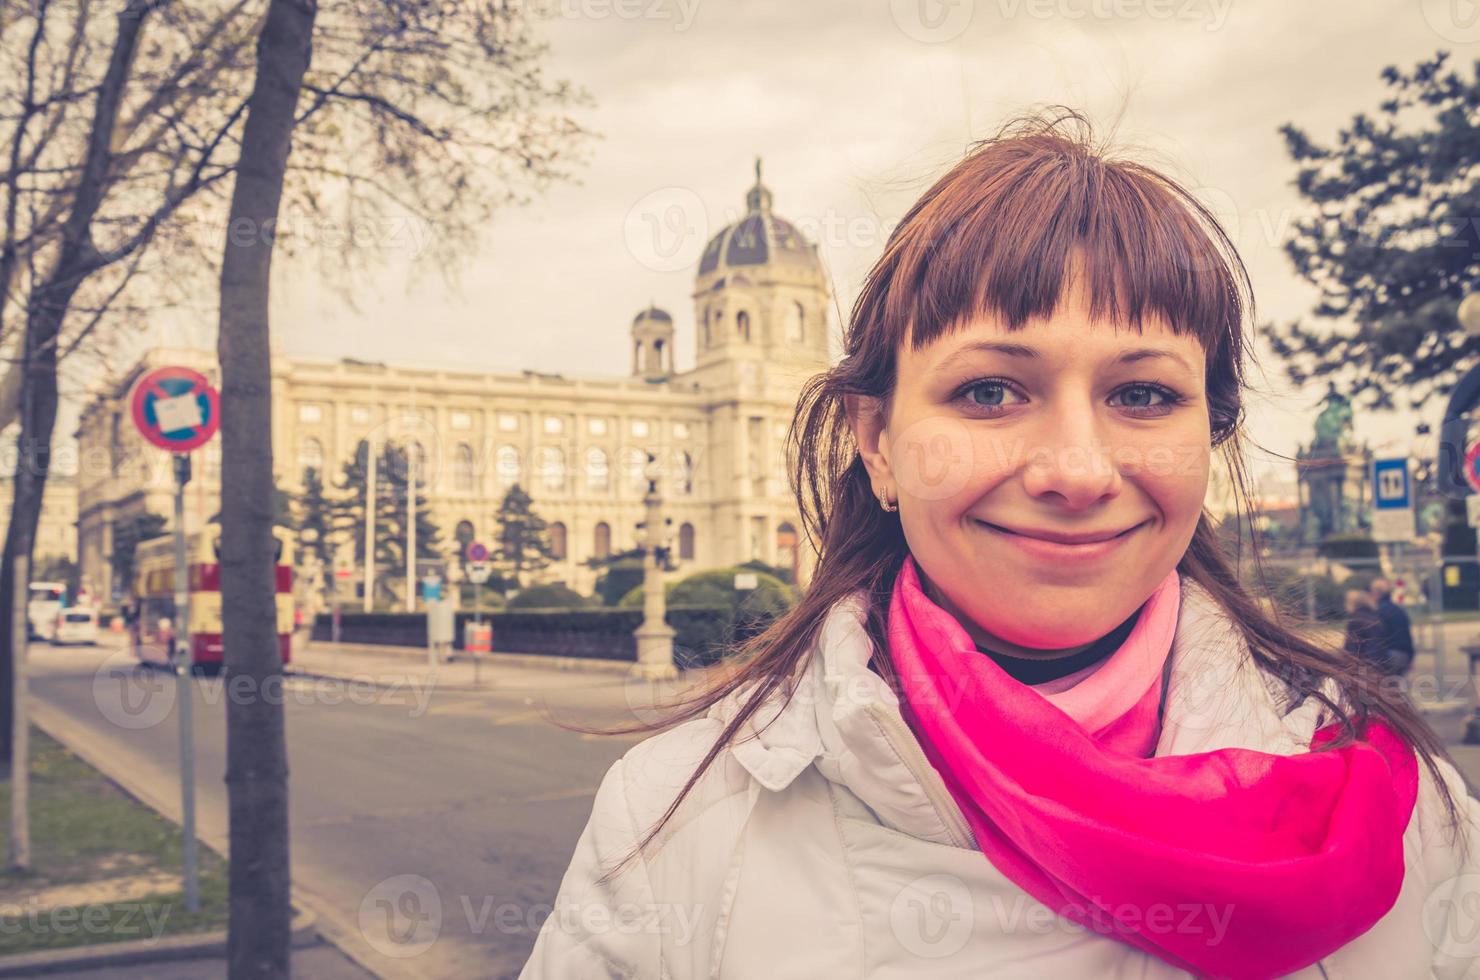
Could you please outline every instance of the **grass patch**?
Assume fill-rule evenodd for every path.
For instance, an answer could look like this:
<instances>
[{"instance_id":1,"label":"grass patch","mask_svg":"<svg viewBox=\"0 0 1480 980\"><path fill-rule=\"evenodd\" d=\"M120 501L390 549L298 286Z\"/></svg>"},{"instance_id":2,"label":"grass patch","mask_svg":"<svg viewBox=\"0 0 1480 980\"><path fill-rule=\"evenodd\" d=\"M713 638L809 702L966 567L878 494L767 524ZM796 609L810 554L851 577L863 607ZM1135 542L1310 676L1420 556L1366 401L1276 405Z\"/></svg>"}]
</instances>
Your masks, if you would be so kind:
<instances>
[{"instance_id":1,"label":"grass patch","mask_svg":"<svg viewBox=\"0 0 1480 980\"><path fill-rule=\"evenodd\" d=\"M179 827L140 803L52 738L32 727L30 738L31 871L20 872L7 868L0 872L0 955L202 932L223 928L227 920L227 866L225 860L201 844L197 844L200 912L186 913L182 883L182 835ZM9 855L11 783L0 779L0 854Z\"/></svg>"}]
</instances>

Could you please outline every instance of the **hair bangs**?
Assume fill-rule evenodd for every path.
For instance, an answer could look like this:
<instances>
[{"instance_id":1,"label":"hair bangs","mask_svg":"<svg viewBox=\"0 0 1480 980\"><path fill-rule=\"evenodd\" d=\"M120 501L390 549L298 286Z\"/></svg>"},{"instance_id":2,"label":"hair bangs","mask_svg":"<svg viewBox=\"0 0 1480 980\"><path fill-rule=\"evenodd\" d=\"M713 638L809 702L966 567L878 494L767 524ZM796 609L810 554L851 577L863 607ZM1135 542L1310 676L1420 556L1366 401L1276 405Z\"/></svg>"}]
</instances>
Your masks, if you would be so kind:
<instances>
[{"instance_id":1,"label":"hair bangs","mask_svg":"<svg viewBox=\"0 0 1480 980\"><path fill-rule=\"evenodd\" d=\"M989 143L966 158L931 189L904 222L885 259L895 267L884 302L895 345L907 339L916 349L972 320L989 316L1012 330L1057 311L1073 278L1082 276L1091 318L1139 330L1147 318L1161 319L1174 333L1196 335L1211 359L1237 346L1250 305L1247 275L1234 247L1214 218L1190 193L1168 179L1136 164L1103 160L1084 142L1061 134L1040 133L1022 140Z\"/></svg>"}]
</instances>

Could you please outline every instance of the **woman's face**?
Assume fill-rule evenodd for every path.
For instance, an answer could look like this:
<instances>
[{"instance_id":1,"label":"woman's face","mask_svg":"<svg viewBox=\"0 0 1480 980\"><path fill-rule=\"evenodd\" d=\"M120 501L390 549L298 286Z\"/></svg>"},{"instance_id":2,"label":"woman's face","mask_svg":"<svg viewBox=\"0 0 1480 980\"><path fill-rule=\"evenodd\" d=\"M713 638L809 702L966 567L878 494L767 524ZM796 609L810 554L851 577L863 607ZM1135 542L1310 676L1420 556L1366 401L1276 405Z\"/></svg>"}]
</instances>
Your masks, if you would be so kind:
<instances>
[{"instance_id":1,"label":"woman's face","mask_svg":"<svg viewBox=\"0 0 1480 980\"><path fill-rule=\"evenodd\" d=\"M1181 559L1194 533L1208 485L1212 436L1205 396L1205 352L1196 337L1174 335L1165 323L1147 318L1141 331L1090 320L1086 300L1071 286L1056 313L1010 333L995 319L980 318L916 351L907 342L898 353L896 390L886 411L857 398L850 404L854 433L874 485L897 500L906 543L935 596L978 640L1001 652L1070 651L1093 642L1129 618ZM1105 538L1094 545L1045 541L1054 535Z\"/></svg>"}]
</instances>

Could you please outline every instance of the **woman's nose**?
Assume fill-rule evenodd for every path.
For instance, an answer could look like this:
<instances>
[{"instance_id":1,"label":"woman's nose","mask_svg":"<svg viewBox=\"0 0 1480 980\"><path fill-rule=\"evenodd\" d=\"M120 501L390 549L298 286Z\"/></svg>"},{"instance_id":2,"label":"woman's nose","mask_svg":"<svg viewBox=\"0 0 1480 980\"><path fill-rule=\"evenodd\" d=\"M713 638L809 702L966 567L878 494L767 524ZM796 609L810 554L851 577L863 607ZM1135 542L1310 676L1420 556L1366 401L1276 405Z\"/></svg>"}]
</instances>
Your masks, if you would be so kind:
<instances>
[{"instance_id":1,"label":"woman's nose","mask_svg":"<svg viewBox=\"0 0 1480 980\"><path fill-rule=\"evenodd\" d=\"M1115 456L1091 410L1056 412L1046 417L1033 446L1025 457L1023 475L1026 490L1034 496L1057 495L1070 508L1076 510L1087 508L1119 492L1122 477L1116 465Z\"/></svg>"}]
</instances>

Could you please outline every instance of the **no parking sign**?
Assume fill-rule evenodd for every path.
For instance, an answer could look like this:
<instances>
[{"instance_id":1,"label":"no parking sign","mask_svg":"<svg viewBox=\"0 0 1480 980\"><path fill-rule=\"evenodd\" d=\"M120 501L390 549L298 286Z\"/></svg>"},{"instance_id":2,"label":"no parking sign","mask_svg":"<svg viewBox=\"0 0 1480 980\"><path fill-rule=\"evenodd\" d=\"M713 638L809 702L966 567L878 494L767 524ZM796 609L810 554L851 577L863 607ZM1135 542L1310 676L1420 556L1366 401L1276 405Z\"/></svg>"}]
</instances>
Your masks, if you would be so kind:
<instances>
[{"instance_id":1,"label":"no parking sign","mask_svg":"<svg viewBox=\"0 0 1480 980\"><path fill-rule=\"evenodd\" d=\"M188 452L206 443L215 433L219 425L219 398L217 392L200 372L180 366L168 366L155 369L144 375L135 386L131 400L132 417L144 438L155 446L176 453Z\"/></svg>"}]
</instances>

